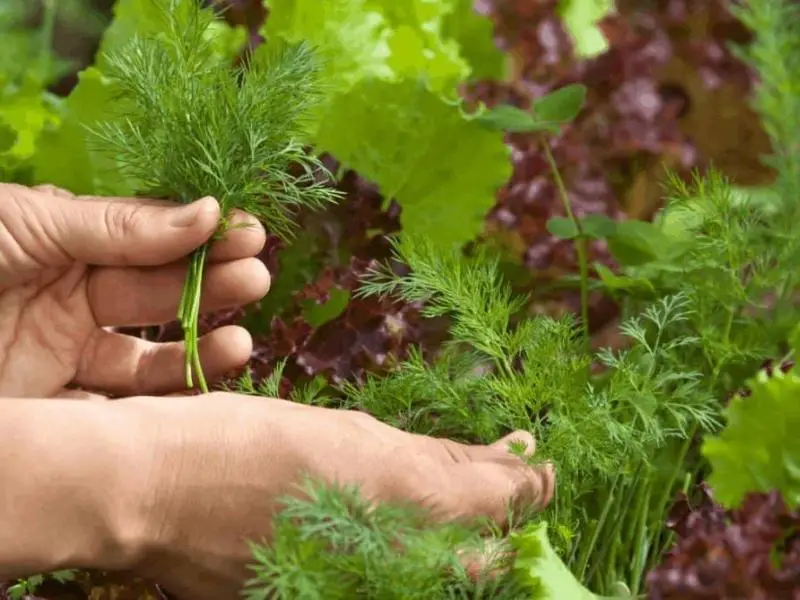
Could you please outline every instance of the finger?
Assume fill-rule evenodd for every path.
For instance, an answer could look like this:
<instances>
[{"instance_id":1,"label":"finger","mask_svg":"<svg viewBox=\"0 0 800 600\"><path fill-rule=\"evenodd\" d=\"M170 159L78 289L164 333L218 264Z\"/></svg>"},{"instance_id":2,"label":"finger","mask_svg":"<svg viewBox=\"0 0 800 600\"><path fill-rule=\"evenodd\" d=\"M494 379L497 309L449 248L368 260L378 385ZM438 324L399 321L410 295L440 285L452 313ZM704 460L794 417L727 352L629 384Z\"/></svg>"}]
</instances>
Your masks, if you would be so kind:
<instances>
[{"instance_id":1,"label":"finger","mask_svg":"<svg viewBox=\"0 0 800 600\"><path fill-rule=\"evenodd\" d=\"M418 436L418 443L432 456L439 456L445 461L456 463L487 461L506 461L519 462L519 457L509 451L509 443L516 442L522 444L526 449L522 456L530 456L534 453L536 445L532 433L520 430L511 433L490 445L475 445L465 444L446 439L423 436Z\"/></svg>"},{"instance_id":2,"label":"finger","mask_svg":"<svg viewBox=\"0 0 800 600\"><path fill-rule=\"evenodd\" d=\"M228 229L220 240L215 240L209 251L208 262L221 262L256 256L263 248L266 242L266 233L260 221L251 215L237 209L232 212L228 220ZM118 203L159 207L175 207L177 203L166 200L136 198L114 197L111 201ZM55 195L74 198L71 194L52 186L40 186L44 188L53 188L46 191ZM79 196L78 199L90 202L107 202L109 198L88 196Z\"/></svg>"},{"instance_id":3,"label":"finger","mask_svg":"<svg viewBox=\"0 0 800 600\"><path fill-rule=\"evenodd\" d=\"M41 184L31 188L42 193L47 194L65 199L73 199L76 197L72 193L66 190L57 187L50 184Z\"/></svg>"},{"instance_id":4,"label":"finger","mask_svg":"<svg viewBox=\"0 0 800 600\"><path fill-rule=\"evenodd\" d=\"M419 450L432 458L436 459L445 464L454 464L500 460L509 456L502 449L487 445L469 445L446 439L423 436L419 436Z\"/></svg>"},{"instance_id":5,"label":"finger","mask_svg":"<svg viewBox=\"0 0 800 600\"><path fill-rule=\"evenodd\" d=\"M156 268L129 268L119 267L97 268L92 271L87 286L88 301L97 324L102 327L108 326L127 327L158 325L174 320L183 290L188 267L184 262ZM236 261L211 265L204 271L201 295L201 312L220 310L249 304L262 299L270 287L270 275L264 263L254 258L245 258Z\"/></svg>"},{"instance_id":6,"label":"finger","mask_svg":"<svg viewBox=\"0 0 800 600\"><path fill-rule=\"evenodd\" d=\"M266 244L266 233L262 224L254 217L241 211L235 210L229 219L228 228L222 238L214 242L209 251L208 260L212 262L221 262L253 257L259 254Z\"/></svg>"},{"instance_id":7,"label":"finger","mask_svg":"<svg viewBox=\"0 0 800 600\"><path fill-rule=\"evenodd\" d=\"M84 400L99 401L97 400L105 401L109 399L105 396L99 394L77 389L64 389L56 395L56 398L65 399Z\"/></svg>"},{"instance_id":8,"label":"finger","mask_svg":"<svg viewBox=\"0 0 800 600\"><path fill-rule=\"evenodd\" d=\"M453 465L443 473L438 486L438 498L433 502L434 507L439 507L442 517L447 519L466 520L487 517L501 526L507 525L509 514L526 510L542 510L552 499L555 482L554 472L551 465L530 467L521 463L516 465L496 462L473 462Z\"/></svg>"},{"instance_id":9,"label":"finger","mask_svg":"<svg viewBox=\"0 0 800 600\"><path fill-rule=\"evenodd\" d=\"M514 554L513 550L505 539L488 538L483 541L482 545L476 548L467 548L459 549L456 553L468 576L475 582L492 579L503 574L509 566L513 565Z\"/></svg>"},{"instance_id":10,"label":"finger","mask_svg":"<svg viewBox=\"0 0 800 600\"><path fill-rule=\"evenodd\" d=\"M99 390L114 396L161 395L186 389L184 366L185 348L183 342L163 343L154 343L134 337L98 329L86 347L74 382L82 387ZM204 373L209 383L234 369L242 368L248 361L252 352L252 339L245 329L228 325L214 331L199 340L199 352Z\"/></svg>"},{"instance_id":11,"label":"finger","mask_svg":"<svg viewBox=\"0 0 800 600\"><path fill-rule=\"evenodd\" d=\"M513 455L512 450L512 445L519 445L524 447L523 456L530 457L535 453L536 447L536 441L532 433L522 430L516 430L491 444L492 447Z\"/></svg>"},{"instance_id":12,"label":"finger","mask_svg":"<svg viewBox=\"0 0 800 600\"><path fill-rule=\"evenodd\" d=\"M177 261L205 243L217 228L220 208L214 198L204 198L188 205L161 205L151 202L110 198L94 199L79 197L68 199L58 196L36 195L26 208L30 209L25 216L28 225L19 229L28 236L18 242L43 264L58 265L74 261L96 265L119 266L155 266Z\"/></svg>"}]
</instances>

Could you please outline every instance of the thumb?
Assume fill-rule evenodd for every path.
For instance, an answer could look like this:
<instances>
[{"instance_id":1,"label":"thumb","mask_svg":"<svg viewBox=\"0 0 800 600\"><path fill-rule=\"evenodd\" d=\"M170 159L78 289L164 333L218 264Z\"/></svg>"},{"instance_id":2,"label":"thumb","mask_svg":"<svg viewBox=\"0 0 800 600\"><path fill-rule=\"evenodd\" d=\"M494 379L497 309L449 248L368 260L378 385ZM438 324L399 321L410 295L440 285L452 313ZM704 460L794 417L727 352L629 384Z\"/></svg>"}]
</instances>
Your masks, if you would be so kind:
<instances>
[{"instance_id":1,"label":"thumb","mask_svg":"<svg viewBox=\"0 0 800 600\"><path fill-rule=\"evenodd\" d=\"M93 265L110 266L159 266L179 260L206 242L217 229L221 209L215 199L207 197L187 205L160 203L140 199L81 197L69 199L51 197L45 199L49 218L44 221L47 225L47 238L64 254L74 261Z\"/></svg>"}]
</instances>

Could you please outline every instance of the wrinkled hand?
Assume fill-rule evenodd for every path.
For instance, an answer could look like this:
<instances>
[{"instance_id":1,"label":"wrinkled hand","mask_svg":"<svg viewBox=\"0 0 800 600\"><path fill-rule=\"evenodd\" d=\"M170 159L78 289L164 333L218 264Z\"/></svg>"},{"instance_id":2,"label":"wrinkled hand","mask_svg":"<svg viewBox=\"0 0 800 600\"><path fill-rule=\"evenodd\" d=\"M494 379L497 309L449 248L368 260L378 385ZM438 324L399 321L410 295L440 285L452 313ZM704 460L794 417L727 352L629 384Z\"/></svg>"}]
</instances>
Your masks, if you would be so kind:
<instances>
[{"instance_id":1,"label":"wrinkled hand","mask_svg":"<svg viewBox=\"0 0 800 600\"><path fill-rule=\"evenodd\" d=\"M509 507L542 508L553 496L554 476L550 468L532 468L508 451L509 437L521 441L532 453L535 441L529 434L519 431L491 446L469 446L442 439L406 433L382 423L364 413L311 407L281 400L259 398L223 393L168 399L130 398L100 405L118 413L118 439L131 439L130 447L139 449L127 473L136 473L122 489L107 492L130 500L127 509L118 514L116 529L126 531L125 539L138 541L135 562L125 566L161 584L180 598L199 600L235 599L245 580L253 576L245 567L254 561L244 540L260 541L270 534L270 523L281 497L295 491L304 474L320 481L359 485L363 496L374 501L415 502L430 509L433 519L451 520L486 516L505 524Z\"/></svg>"},{"instance_id":2,"label":"wrinkled hand","mask_svg":"<svg viewBox=\"0 0 800 600\"><path fill-rule=\"evenodd\" d=\"M504 522L508 504L542 508L553 495L554 475L549 468L530 468L506 450L507 439L492 446L471 446L402 432L361 413L304 406L284 401L217 393L191 397L160 398L155 396L184 389L182 344L156 344L108 331L108 327L160 324L174 319L186 272L186 255L206 241L216 229L220 207L209 198L184 208L147 200L77 197L53 188L35 189L0 184L0 439L0 476L14 495L0 495L0 573L71 567L132 570L160 583L183 598L221 600L237 597L252 558L245 540L268 537L279 497L292 493L305 475L328 483L357 484L372 501L416 502L431 509L433 517L445 520L483 516ZM264 230L257 226L234 229L212 249L203 292L203 311L250 303L264 296L269 286L269 273L255 257L265 242ZM246 330L228 326L201 339L202 366L210 378L247 363L253 344ZM59 396L71 384L124 398L111 402L18 400ZM512 435L533 450L533 440L526 432Z\"/></svg>"},{"instance_id":3,"label":"wrinkled hand","mask_svg":"<svg viewBox=\"0 0 800 600\"><path fill-rule=\"evenodd\" d=\"M159 394L185 390L182 343L156 344L109 331L107 327L158 325L174 320L186 272L186 256L210 238L217 226L220 206L211 198L187 206L140 199L81 197L50 187L31 188L0 183L0 397L53 397L71 383L111 395ZM260 299L269 289L269 275L263 264L254 257L265 244L265 231L256 221L238 213L233 221L253 225L234 229L212 249L204 283L202 310L215 310L246 304ZM253 344L246 329L226 326L207 335L199 343L205 373L212 378L248 362Z\"/></svg>"}]
</instances>

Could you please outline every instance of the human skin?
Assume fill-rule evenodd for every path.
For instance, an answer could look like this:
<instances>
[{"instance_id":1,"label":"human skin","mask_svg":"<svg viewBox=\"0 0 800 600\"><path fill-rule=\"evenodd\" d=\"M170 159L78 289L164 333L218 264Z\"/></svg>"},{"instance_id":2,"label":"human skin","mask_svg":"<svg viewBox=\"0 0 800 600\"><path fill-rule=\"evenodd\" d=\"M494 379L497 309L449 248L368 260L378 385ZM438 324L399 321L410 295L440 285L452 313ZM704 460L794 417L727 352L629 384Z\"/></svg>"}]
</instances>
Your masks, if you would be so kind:
<instances>
[{"instance_id":1,"label":"human skin","mask_svg":"<svg viewBox=\"0 0 800 600\"><path fill-rule=\"evenodd\" d=\"M76 567L132 571L157 581L179 596L201 600L235 598L247 575L248 539L269 539L271 521L283 495L294 492L304 476L332 483L356 484L373 501L415 502L430 510L432 518L450 520L486 516L503 523L509 505L541 508L553 497L554 475L549 467L532 468L506 450L511 438L535 448L530 434L519 431L491 446L473 446L402 432L361 413L304 406L281 400L222 393L163 397L184 390L182 343L157 344L116 333L109 327L154 325L173 320L181 292L188 254L212 236L220 213L216 201L207 198L187 207L140 199L77 197L56 188L33 189L0 183L0 441L0 580L48 570ZM265 233L257 222L234 230L212 248L203 294L203 311L256 302L269 290L269 273L256 256L264 245ZM247 363L253 342L243 328L223 327L204 336L199 344L204 370L211 379Z\"/></svg>"}]
</instances>

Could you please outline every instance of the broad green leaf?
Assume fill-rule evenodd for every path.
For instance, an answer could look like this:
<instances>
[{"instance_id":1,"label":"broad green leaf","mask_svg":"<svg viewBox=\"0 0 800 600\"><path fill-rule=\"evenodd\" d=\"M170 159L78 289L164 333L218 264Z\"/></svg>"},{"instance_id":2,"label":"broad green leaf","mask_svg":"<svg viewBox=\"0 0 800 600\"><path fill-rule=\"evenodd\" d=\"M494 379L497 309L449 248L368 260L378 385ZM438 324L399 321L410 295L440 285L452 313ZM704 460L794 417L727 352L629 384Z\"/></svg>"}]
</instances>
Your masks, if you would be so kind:
<instances>
[{"instance_id":1,"label":"broad green leaf","mask_svg":"<svg viewBox=\"0 0 800 600\"><path fill-rule=\"evenodd\" d=\"M486 110L475 117L474 120L488 129L498 131L505 131L515 133L522 133L539 131L543 130L540 123L535 119L531 113L513 106L505 104L501 104L491 109Z\"/></svg>"},{"instance_id":2,"label":"broad green leaf","mask_svg":"<svg viewBox=\"0 0 800 600\"><path fill-rule=\"evenodd\" d=\"M35 76L25 77L20 85L0 83L0 124L13 132L15 136L14 143L0 155L0 161L5 162L9 161L18 163L29 159L35 152L39 137L46 126L59 123L59 117L55 108L44 92L42 81Z\"/></svg>"},{"instance_id":3,"label":"broad green leaf","mask_svg":"<svg viewBox=\"0 0 800 600\"><path fill-rule=\"evenodd\" d=\"M330 93L346 92L361 79L368 77L391 79L393 74L388 62L391 52L389 41L392 35L386 17L375 10L367 0L270 0L266 3L271 13L261 33L269 40L273 35L291 43L307 41L313 45L324 63L325 82Z\"/></svg>"},{"instance_id":4,"label":"broad green leaf","mask_svg":"<svg viewBox=\"0 0 800 600\"><path fill-rule=\"evenodd\" d=\"M650 281L643 277L633 277L625 275L618 275L614 273L607 267L597 262L594 266L595 270L603 283L612 293L622 291L632 293L641 293L639 292L651 293L655 291L654 287Z\"/></svg>"},{"instance_id":5,"label":"broad green leaf","mask_svg":"<svg viewBox=\"0 0 800 600\"><path fill-rule=\"evenodd\" d=\"M510 537L511 546L517 551L513 568L516 578L530 590L529 599L534 600L602 600L582 586L556 553L549 541L547 521L528 525L522 532L512 533Z\"/></svg>"},{"instance_id":6,"label":"broad green leaf","mask_svg":"<svg viewBox=\"0 0 800 600\"><path fill-rule=\"evenodd\" d=\"M323 59L327 92L331 94L346 93L362 79L369 78L397 82L405 78L423 78L431 90L454 96L457 85L470 76L470 65L462 56L459 40L449 37L443 30L446 21L452 14L454 0L411 0L404 2L389 0L270 0L264 3L269 7L270 15L262 32L267 39L276 36L290 42L309 41Z\"/></svg>"},{"instance_id":7,"label":"broad green leaf","mask_svg":"<svg viewBox=\"0 0 800 600\"><path fill-rule=\"evenodd\" d=\"M800 378L794 368L785 374L777 368L770 377L763 370L750 384L751 395L747 397L734 397L725 412L727 424L718 436L707 438L703 446L703 453L710 462L712 469L709 483L717 500L728 508L737 507L749 491L766 492L776 489L781 492L788 505L794 507L800 505L800 435Z\"/></svg>"},{"instance_id":8,"label":"broad green leaf","mask_svg":"<svg viewBox=\"0 0 800 600\"><path fill-rule=\"evenodd\" d=\"M544 123L559 124L569 123L576 118L583 106L587 93L587 88L581 84L571 84L555 90L540 98L533 101L532 108L535 119Z\"/></svg>"},{"instance_id":9,"label":"broad green leaf","mask_svg":"<svg viewBox=\"0 0 800 600\"><path fill-rule=\"evenodd\" d=\"M567 240L576 238L578 235L578 229L575 224L571 219L562 217L553 217L546 222L547 230L554 236L560 239Z\"/></svg>"},{"instance_id":10,"label":"broad green leaf","mask_svg":"<svg viewBox=\"0 0 800 600\"><path fill-rule=\"evenodd\" d=\"M128 195L133 193L133 185L123 180L109 157L97 155L87 146L88 134L87 129L100 120L109 116L111 110L119 108L112 84L93 66L79 73L78 83L61 106L61 121L57 126L51 127L43 133L39 150L32 160L36 182L57 185L78 194L95 194Z\"/></svg>"},{"instance_id":11,"label":"broad green leaf","mask_svg":"<svg viewBox=\"0 0 800 600\"><path fill-rule=\"evenodd\" d=\"M421 73L425 73L428 79L436 89L450 89L459 81L463 80L468 75L468 67L458 56L457 50L451 43L449 49L442 43L435 43L439 38L422 29L416 29L406 25L402 25L391 32L388 41L390 54L386 63L392 71L394 78L410 77L415 78ZM429 48L436 45L439 51L430 52Z\"/></svg>"},{"instance_id":12,"label":"broad green leaf","mask_svg":"<svg viewBox=\"0 0 800 600\"><path fill-rule=\"evenodd\" d=\"M656 260L663 256L667 249L668 241L659 227L649 222L636 220L627 220L616 223L614 232L608 236L607 241L610 251L616 260L623 266L639 266Z\"/></svg>"},{"instance_id":13,"label":"broad green leaf","mask_svg":"<svg viewBox=\"0 0 800 600\"><path fill-rule=\"evenodd\" d=\"M499 80L505 79L507 68L507 55L498 49L494 41L494 26L491 20L475 11L473 0L451 0L452 9L444 18L442 31L443 35L456 41L460 47L462 56L470 66L470 80L482 80L486 79Z\"/></svg>"},{"instance_id":14,"label":"broad green leaf","mask_svg":"<svg viewBox=\"0 0 800 600\"><path fill-rule=\"evenodd\" d=\"M15 145L17 138L17 132L9 126L4 124L0 124L0 155L10 150Z\"/></svg>"},{"instance_id":15,"label":"broad green leaf","mask_svg":"<svg viewBox=\"0 0 800 600\"><path fill-rule=\"evenodd\" d=\"M346 309L350 300L350 291L340 288L335 288L331 290L329 299L325 303L318 304L310 300L305 303L303 309L303 315L307 322L314 328L318 328L340 316Z\"/></svg>"},{"instance_id":16,"label":"broad green leaf","mask_svg":"<svg viewBox=\"0 0 800 600\"><path fill-rule=\"evenodd\" d=\"M617 223L606 215L600 214L590 214L580 219L582 232L585 237L598 240L604 239L612 235L617 230Z\"/></svg>"},{"instance_id":17,"label":"broad green leaf","mask_svg":"<svg viewBox=\"0 0 800 600\"><path fill-rule=\"evenodd\" d=\"M616 230L616 222L604 215L592 214L580 219L581 232L576 225L571 219L562 217L554 217L548 220L547 225L548 231L559 239L573 239L582 234L583 237L593 239L604 239L613 234Z\"/></svg>"},{"instance_id":18,"label":"broad green leaf","mask_svg":"<svg viewBox=\"0 0 800 600\"><path fill-rule=\"evenodd\" d=\"M390 36L390 54L388 63L397 77L409 73L415 76L424 73L430 87L438 91L448 91L469 76L470 66L461 55L462 48L456 40L446 38L442 31L444 20L453 10L453 0L409 0L405 2L398 2L394 0L368 0L367 7L383 16L392 32ZM409 65L414 65L415 69L409 69ZM414 43L408 43L412 38Z\"/></svg>"},{"instance_id":19,"label":"broad green leaf","mask_svg":"<svg viewBox=\"0 0 800 600\"><path fill-rule=\"evenodd\" d=\"M407 80L396 83L364 80L348 94L337 97L322 120L317 140L320 149L328 152L379 186L385 197L396 198L401 205L404 229L408 234L426 236L435 242L447 244L462 243L472 239L482 230L484 216L494 203L495 193L508 179L511 169L507 148L501 133L488 131L479 124L464 117L460 106L447 102L417 81Z\"/></svg>"},{"instance_id":20,"label":"broad green leaf","mask_svg":"<svg viewBox=\"0 0 800 600\"><path fill-rule=\"evenodd\" d=\"M575 54L582 58L592 58L607 51L609 42L596 24L615 9L614 0L560 0L558 10L566 28L571 37Z\"/></svg>"}]
</instances>

